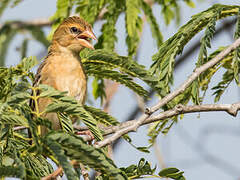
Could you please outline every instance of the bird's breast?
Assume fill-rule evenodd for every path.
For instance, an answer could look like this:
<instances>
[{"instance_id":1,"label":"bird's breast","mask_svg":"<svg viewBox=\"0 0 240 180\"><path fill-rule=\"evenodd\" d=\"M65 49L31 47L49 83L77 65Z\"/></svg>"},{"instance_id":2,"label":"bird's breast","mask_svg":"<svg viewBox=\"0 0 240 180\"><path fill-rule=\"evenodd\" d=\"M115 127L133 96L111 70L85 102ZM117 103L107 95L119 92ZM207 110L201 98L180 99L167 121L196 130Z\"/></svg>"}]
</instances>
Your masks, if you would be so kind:
<instances>
[{"instance_id":1,"label":"bird's breast","mask_svg":"<svg viewBox=\"0 0 240 180\"><path fill-rule=\"evenodd\" d=\"M83 67L81 63L78 59L71 57L55 57L55 59L48 64L52 64L52 68L53 68L50 75L48 75L54 79L54 83L53 83L56 89L62 91L67 91L69 96L71 96L75 97L78 102L82 104L84 103L86 95L87 87L87 80Z\"/></svg>"}]
</instances>

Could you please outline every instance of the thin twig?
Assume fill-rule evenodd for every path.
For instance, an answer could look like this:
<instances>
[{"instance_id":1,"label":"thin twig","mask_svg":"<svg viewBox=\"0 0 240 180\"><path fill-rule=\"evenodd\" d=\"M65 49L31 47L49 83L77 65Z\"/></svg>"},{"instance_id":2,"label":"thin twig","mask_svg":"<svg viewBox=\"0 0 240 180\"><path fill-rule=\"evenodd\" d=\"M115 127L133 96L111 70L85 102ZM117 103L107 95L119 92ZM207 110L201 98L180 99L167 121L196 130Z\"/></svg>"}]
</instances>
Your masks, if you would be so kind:
<instances>
[{"instance_id":1,"label":"thin twig","mask_svg":"<svg viewBox=\"0 0 240 180\"><path fill-rule=\"evenodd\" d=\"M4 23L9 25L13 28L23 28L29 26L33 26L37 27L41 28L39 27L51 26L52 22L50 21L46 18L42 18L40 19L36 19L28 21L11 21ZM5 24L0 24L0 30L4 25Z\"/></svg>"},{"instance_id":2,"label":"thin twig","mask_svg":"<svg viewBox=\"0 0 240 180\"><path fill-rule=\"evenodd\" d=\"M63 170L62 167L60 167L52 173L45 177L41 178L41 180L50 180L55 179L59 176L63 174ZM80 164L75 160L73 160L69 163L74 166L76 166Z\"/></svg>"},{"instance_id":3,"label":"thin twig","mask_svg":"<svg viewBox=\"0 0 240 180\"><path fill-rule=\"evenodd\" d=\"M42 18L38 19L35 19L27 21L22 21L18 20L14 21L10 21L3 24L0 24L0 29L6 24L10 25L13 28L23 28L29 26L33 26L41 28L42 27L51 26L53 22L52 22L47 18ZM100 12L97 18L97 20L99 20L103 19L104 15L107 11L107 9L105 6Z\"/></svg>"}]
</instances>

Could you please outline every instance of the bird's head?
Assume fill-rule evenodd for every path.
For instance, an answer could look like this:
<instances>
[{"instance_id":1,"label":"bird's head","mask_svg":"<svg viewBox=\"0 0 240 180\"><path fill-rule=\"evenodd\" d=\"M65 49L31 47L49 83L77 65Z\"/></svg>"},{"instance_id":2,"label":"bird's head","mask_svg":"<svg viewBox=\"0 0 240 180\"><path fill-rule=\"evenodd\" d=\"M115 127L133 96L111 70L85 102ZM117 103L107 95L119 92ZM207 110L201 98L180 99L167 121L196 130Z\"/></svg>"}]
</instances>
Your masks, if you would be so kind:
<instances>
[{"instance_id":1,"label":"bird's head","mask_svg":"<svg viewBox=\"0 0 240 180\"><path fill-rule=\"evenodd\" d=\"M92 28L90 24L89 24L84 20L79 17L75 16L72 17L70 17L66 18L56 30L53 36L53 43L56 43L62 47L60 48L66 48L71 51L74 52L79 53L83 48L87 48L94 49L93 45L91 43L91 39L98 40L92 31Z\"/></svg>"}]
</instances>

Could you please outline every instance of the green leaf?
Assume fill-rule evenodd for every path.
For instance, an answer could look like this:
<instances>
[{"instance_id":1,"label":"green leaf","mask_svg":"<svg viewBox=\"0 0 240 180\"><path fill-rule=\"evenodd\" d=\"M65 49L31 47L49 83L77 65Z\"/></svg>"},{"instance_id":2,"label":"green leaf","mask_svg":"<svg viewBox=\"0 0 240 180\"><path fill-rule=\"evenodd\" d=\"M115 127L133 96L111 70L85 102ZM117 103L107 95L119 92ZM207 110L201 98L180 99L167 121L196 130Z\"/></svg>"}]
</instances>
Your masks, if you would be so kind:
<instances>
[{"instance_id":1,"label":"green leaf","mask_svg":"<svg viewBox=\"0 0 240 180\"><path fill-rule=\"evenodd\" d=\"M104 0L92 1L87 0L77 1L76 13L79 13L81 17L83 17L88 23L93 24L96 20L99 14L106 2Z\"/></svg>"},{"instance_id":2,"label":"green leaf","mask_svg":"<svg viewBox=\"0 0 240 180\"><path fill-rule=\"evenodd\" d=\"M53 169L51 165L44 156L40 155L41 154L28 153L26 157L25 155L23 159L24 163L24 164L27 170L27 174L33 176L35 176L36 179L40 177L44 177L48 175L53 172Z\"/></svg>"},{"instance_id":3,"label":"green leaf","mask_svg":"<svg viewBox=\"0 0 240 180\"><path fill-rule=\"evenodd\" d=\"M135 55L137 50L138 44L140 40L140 33L142 30L142 20L139 16L140 10L140 4L141 6L140 0L127 0L126 3L126 9L125 22L127 33L126 41L128 48L128 55L131 56Z\"/></svg>"},{"instance_id":4,"label":"green leaf","mask_svg":"<svg viewBox=\"0 0 240 180\"><path fill-rule=\"evenodd\" d=\"M116 30L115 25L121 12L123 11L123 7L122 5L123 1L120 1L110 0L107 6L106 7L107 10L103 17L106 21L103 25L101 31L102 33L98 40L98 42L95 46L96 49L101 49L103 48L109 50L114 50L115 44L116 40L117 42Z\"/></svg>"},{"instance_id":5,"label":"green leaf","mask_svg":"<svg viewBox=\"0 0 240 180\"><path fill-rule=\"evenodd\" d=\"M0 166L0 176L1 178L6 177L14 177L21 178L25 177L25 170L23 166Z\"/></svg>"},{"instance_id":6,"label":"green leaf","mask_svg":"<svg viewBox=\"0 0 240 180\"><path fill-rule=\"evenodd\" d=\"M142 151L140 152L150 153L150 150L149 152L148 147L137 147L137 150Z\"/></svg>"},{"instance_id":7,"label":"green leaf","mask_svg":"<svg viewBox=\"0 0 240 180\"><path fill-rule=\"evenodd\" d=\"M17 31L13 29L8 25L3 26L0 30L0 66L4 66L5 62L5 59L7 54L8 48L11 42L16 34ZM0 13L1 15L1 11L0 9Z\"/></svg>"},{"instance_id":8,"label":"green leaf","mask_svg":"<svg viewBox=\"0 0 240 180\"><path fill-rule=\"evenodd\" d=\"M94 79L92 83L93 93L93 95L95 99L99 98L101 99L101 103L102 103L104 98L106 97L105 90L104 80L103 79L95 78Z\"/></svg>"},{"instance_id":9,"label":"green leaf","mask_svg":"<svg viewBox=\"0 0 240 180\"><path fill-rule=\"evenodd\" d=\"M48 34L48 39L51 40L53 35L53 34L61 22L70 15L70 11L72 7L70 6L71 4L71 0L57 0L57 9L55 13L50 19L50 20L54 22L52 26L52 29L49 35Z\"/></svg>"},{"instance_id":10,"label":"green leaf","mask_svg":"<svg viewBox=\"0 0 240 180\"><path fill-rule=\"evenodd\" d=\"M176 168L172 168L173 167L169 168L166 168L162 170L158 173L159 175L160 176L164 178L165 176L165 178L169 178L177 180L185 180L184 176L181 174L185 173L181 171Z\"/></svg>"},{"instance_id":11,"label":"green leaf","mask_svg":"<svg viewBox=\"0 0 240 180\"><path fill-rule=\"evenodd\" d=\"M222 81L220 81L217 85L212 88L212 90L216 91L212 94L216 96L215 97L214 102L218 102L220 99L220 98L225 91L229 86L232 81L233 81L234 77L234 75L233 70L228 70L223 74Z\"/></svg>"},{"instance_id":12,"label":"green leaf","mask_svg":"<svg viewBox=\"0 0 240 180\"><path fill-rule=\"evenodd\" d=\"M11 96L8 101L8 104L11 104L9 105L14 104L12 105L16 104L19 104L25 101L28 101L30 98L30 94L27 92L20 92L16 94Z\"/></svg>"},{"instance_id":13,"label":"green leaf","mask_svg":"<svg viewBox=\"0 0 240 180\"><path fill-rule=\"evenodd\" d=\"M140 6L139 0L127 0L126 3L126 17L127 31L129 36L132 37L136 36L137 29L136 28L137 21L138 17L138 15L140 12L139 6Z\"/></svg>"},{"instance_id":14,"label":"green leaf","mask_svg":"<svg viewBox=\"0 0 240 180\"><path fill-rule=\"evenodd\" d=\"M17 69L18 68L23 70L23 73L25 73L31 70L31 68L33 68L36 64L37 66L38 62L35 56L32 57L32 56L25 58L17 65Z\"/></svg>"},{"instance_id":15,"label":"green leaf","mask_svg":"<svg viewBox=\"0 0 240 180\"><path fill-rule=\"evenodd\" d=\"M194 2L190 0L184 0L189 7L194 8L196 7Z\"/></svg>"},{"instance_id":16,"label":"green leaf","mask_svg":"<svg viewBox=\"0 0 240 180\"><path fill-rule=\"evenodd\" d=\"M132 78L124 74L120 73L116 71L109 70L105 68L100 68L88 66L86 71L88 75L92 75L98 78L103 78L112 80L124 85L132 90L136 93L140 95L141 96L148 97L148 92L139 85L138 84L134 82Z\"/></svg>"},{"instance_id":17,"label":"green leaf","mask_svg":"<svg viewBox=\"0 0 240 180\"><path fill-rule=\"evenodd\" d=\"M17 111L9 112L5 112L7 111L3 112L0 115L1 123L2 125L5 124L20 126L24 126L28 127L28 120Z\"/></svg>"},{"instance_id":18,"label":"green leaf","mask_svg":"<svg viewBox=\"0 0 240 180\"><path fill-rule=\"evenodd\" d=\"M16 0L12 3L14 4L11 6L13 8L17 6L19 4L25 0Z\"/></svg>"},{"instance_id":19,"label":"green leaf","mask_svg":"<svg viewBox=\"0 0 240 180\"><path fill-rule=\"evenodd\" d=\"M69 16L69 10L70 0L57 0L57 9L55 13L51 18L53 20L57 19L61 18L59 19L65 18Z\"/></svg>"},{"instance_id":20,"label":"green leaf","mask_svg":"<svg viewBox=\"0 0 240 180\"><path fill-rule=\"evenodd\" d=\"M200 50L198 59L197 66L200 66L207 62L202 60L208 60L207 57L207 47L211 48L211 42L210 42L213 37L213 36L215 32L215 28L216 22L219 18L222 9L218 9L213 16L209 21L206 27L205 33L200 42L201 42Z\"/></svg>"},{"instance_id":21,"label":"green leaf","mask_svg":"<svg viewBox=\"0 0 240 180\"><path fill-rule=\"evenodd\" d=\"M116 166L111 159L106 156L105 152L104 152L100 149L94 148L93 146L86 144L82 138L72 135L61 132L55 132L51 133L46 136L46 140L52 140L48 142L58 142L58 144L62 147L58 147L64 150L66 155L72 159L76 160L95 169L95 170L103 173L113 178L113 177L120 180L125 179L127 179L125 174L119 169ZM54 147L54 151L57 150L56 146L56 149Z\"/></svg>"},{"instance_id":22,"label":"green leaf","mask_svg":"<svg viewBox=\"0 0 240 180\"><path fill-rule=\"evenodd\" d=\"M110 125L118 125L119 123L116 119L107 113L103 111L100 109L95 108L93 107L87 106L85 105L84 107L86 110L87 111L98 121L96 122L102 123L109 126Z\"/></svg>"},{"instance_id":23,"label":"green leaf","mask_svg":"<svg viewBox=\"0 0 240 180\"><path fill-rule=\"evenodd\" d=\"M162 10L162 12L164 15L164 19L166 24L169 25L169 24L174 17L174 13L172 9L171 10L170 6L164 6Z\"/></svg>"},{"instance_id":24,"label":"green leaf","mask_svg":"<svg viewBox=\"0 0 240 180\"><path fill-rule=\"evenodd\" d=\"M161 32L157 23L157 21L154 15L153 16L152 8L143 0L141 0L142 8L144 12L145 16L146 15L148 23L150 24L150 26L152 33L153 38L155 38L158 47L162 44L163 40L163 36Z\"/></svg>"},{"instance_id":25,"label":"green leaf","mask_svg":"<svg viewBox=\"0 0 240 180\"><path fill-rule=\"evenodd\" d=\"M11 1L9 0L2 0L0 3L0 17L2 15L4 11L7 7Z\"/></svg>"},{"instance_id":26,"label":"green leaf","mask_svg":"<svg viewBox=\"0 0 240 180\"><path fill-rule=\"evenodd\" d=\"M191 88L192 88L191 93L192 102L197 105L199 105L201 101L200 100L199 94L200 88L199 82L200 81L196 80L192 83Z\"/></svg>"},{"instance_id":27,"label":"green leaf","mask_svg":"<svg viewBox=\"0 0 240 180\"><path fill-rule=\"evenodd\" d=\"M27 49L28 43L28 39L24 39L21 46L21 58L22 60L25 56L26 58Z\"/></svg>"},{"instance_id":28,"label":"green leaf","mask_svg":"<svg viewBox=\"0 0 240 180\"><path fill-rule=\"evenodd\" d=\"M98 127L97 126L97 121L93 118L89 112L85 110L83 106L78 103L73 97L63 95L66 93L55 90L53 87L46 85L41 84L39 87L41 91L40 97L50 97L54 98L53 102L47 106L45 110L47 113L52 112L63 113L69 116L74 116L74 118L76 117L84 122L97 140L102 140L103 138L101 133ZM64 126L69 130L73 129L72 128L71 122L69 125L69 120L68 118L64 121L65 125Z\"/></svg>"},{"instance_id":29,"label":"green leaf","mask_svg":"<svg viewBox=\"0 0 240 180\"><path fill-rule=\"evenodd\" d=\"M72 121L70 117L63 113L58 113L58 117L60 121L61 126L63 130L63 131L68 132L72 132L72 133L74 132L73 127Z\"/></svg>"},{"instance_id":30,"label":"green leaf","mask_svg":"<svg viewBox=\"0 0 240 180\"><path fill-rule=\"evenodd\" d=\"M82 60L83 62L84 67L87 73L89 68L94 69L100 69L104 68L109 69L118 69L123 73L127 74L132 77L136 77L140 79L146 83L154 89L160 94L160 92L164 91L164 88L160 86L160 84L159 80L155 76L150 74L149 71L146 70L144 66L139 64L131 58L129 57L120 56L113 52L109 52L104 50L96 50L90 52L86 55L85 59Z\"/></svg>"},{"instance_id":31,"label":"green leaf","mask_svg":"<svg viewBox=\"0 0 240 180\"><path fill-rule=\"evenodd\" d=\"M48 147L47 148L51 150L51 151L57 159L58 161L61 165L68 179L75 180L77 180L78 179L77 174L73 171L73 167L72 166L69 162L67 156L66 156L64 151L61 147L60 142L55 141L50 137L44 141L44 145ZM65 132L64 134L63 132L62 136L66 136Z\"/></svg>"},{"instance_id":32,"label":"green leaf","mask_svg":"<svg viewBox=\"0 0 240 180\"><path fill-rule=\"evenodd\" d=\"M131 165L125 168L121 168L121 170L125 172L130 179L131 179L135 178L134 179L143 177L147 177L147 175L153 175L156 169L156 167L152 168L151 169L150 163L143 158L142 157L138 163L138 165Z\"/></svg>"}]
</instances>

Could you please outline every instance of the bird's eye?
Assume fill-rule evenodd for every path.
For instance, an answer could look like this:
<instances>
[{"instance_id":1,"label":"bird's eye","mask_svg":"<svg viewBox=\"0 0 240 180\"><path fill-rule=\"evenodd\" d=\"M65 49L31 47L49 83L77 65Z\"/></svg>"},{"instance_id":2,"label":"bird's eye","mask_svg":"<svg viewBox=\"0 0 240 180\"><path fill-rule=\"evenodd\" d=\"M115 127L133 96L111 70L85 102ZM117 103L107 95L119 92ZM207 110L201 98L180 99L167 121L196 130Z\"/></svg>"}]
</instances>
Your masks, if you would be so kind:
<instances>
[{"instance_id":1,"label":"bird's eye","mask_svg":"<svg viewBox=\"0 0 240 180\"><path fill-rule=\"evenodd\" d=\"M70 29L72 33L76 33L75 34L79 32L78 28L74 27L71 27Z\"/></svg>"}]
</instances>

